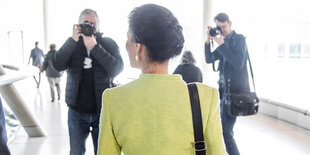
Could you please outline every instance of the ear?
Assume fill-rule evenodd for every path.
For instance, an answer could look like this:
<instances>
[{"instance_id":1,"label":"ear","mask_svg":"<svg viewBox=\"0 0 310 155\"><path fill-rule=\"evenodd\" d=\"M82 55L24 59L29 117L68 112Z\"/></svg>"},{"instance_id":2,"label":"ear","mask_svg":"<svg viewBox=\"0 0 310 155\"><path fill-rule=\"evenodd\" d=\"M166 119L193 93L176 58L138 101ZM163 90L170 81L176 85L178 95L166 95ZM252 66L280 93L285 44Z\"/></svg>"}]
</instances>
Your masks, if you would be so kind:
<instances>
[{"instance_id":1,"label":"ear","mask_svg":"<svg viewBox=\"0 0 310 155\"><path fill-rule=\"evenodd\" d=\"M138 55L138 57L140 61L142 57L142 53L143 45L141 43L136 43L135 46L135 50L137 57Z\"/></svg>"}]
</instances>

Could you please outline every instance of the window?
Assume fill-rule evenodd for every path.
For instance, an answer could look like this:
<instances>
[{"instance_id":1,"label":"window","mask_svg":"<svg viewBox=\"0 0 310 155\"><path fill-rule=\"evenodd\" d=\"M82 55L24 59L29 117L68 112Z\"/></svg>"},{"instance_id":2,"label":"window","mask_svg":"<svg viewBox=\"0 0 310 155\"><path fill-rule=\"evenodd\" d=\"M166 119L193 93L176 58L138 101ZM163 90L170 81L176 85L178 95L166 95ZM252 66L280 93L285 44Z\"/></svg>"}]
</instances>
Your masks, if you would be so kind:
<instances>
[{"instance_id":1,"label":"window","mask_svg":"<svg viewBox=\"0 0 310 155\"><path fill-rule=\"evenodd\" d=\"M309 44L305 44L307 45L304 45L304 53L303 57L306 58L310 58L310 45Z\"/></svg>"},{"instance_id":2,"label":"window","mask_svg":"<svg viewBox=\"0 0 310 155\"><path fill-rule=\"evenodd\" d=\"M285 56L285 45L284 44L280 44L279 46L278 44L278 52L277 57L282 58L286 57Z\"/></svg>"},{"instance_id":3,"label":"window","mask_svg":"<svg viewBox=\"0 0 310 155\"><path fill-rule=\"evenodd\" d=\"M289 57L292 58L300 58L301 56L301 44L291 44L289 47Z\"/></svg>"}]
</instances>

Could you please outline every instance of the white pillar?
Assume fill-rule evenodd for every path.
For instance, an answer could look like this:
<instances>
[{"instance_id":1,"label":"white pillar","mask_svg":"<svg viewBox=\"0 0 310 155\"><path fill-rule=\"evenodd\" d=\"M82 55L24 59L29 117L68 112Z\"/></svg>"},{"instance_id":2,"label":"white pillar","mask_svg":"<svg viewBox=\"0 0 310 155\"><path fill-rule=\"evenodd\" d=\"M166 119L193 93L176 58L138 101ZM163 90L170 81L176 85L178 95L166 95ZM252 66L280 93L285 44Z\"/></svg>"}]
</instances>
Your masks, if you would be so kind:
<instances>
[{"instance_id":1,"label":"white pillar","mask_svg":"<svg viewBox=\"0 0 310 155\"><path fill-rule=\"evenodd\" d=\"M48 0L43 0L43 17L44 33L44 48L43 52L44 51L48 50L49 38L49 36L48 31L49 33L48 26Z\"/></svg>"},{"instance_id":2,"label":"white pillar","mask_svg":"<svg viewBox=\"0 0 310 155\"><path fill-rule=\"evenodd\" d=\"M214 8L213 4L213 0L203 0L203 31L202 29L203 37L203 52L204 54L204 44L207 38L207 27L209 26L213 26L214 24L213 19L214 17L212 8ZM207 64L205 60L205 55L203 54L203 65L202 63L203 74L204 80L203 78L204 83L205 83L213 87L217 87L218 73L215 73L212 68L212 64Z\"/></svg>"}]
</instances>

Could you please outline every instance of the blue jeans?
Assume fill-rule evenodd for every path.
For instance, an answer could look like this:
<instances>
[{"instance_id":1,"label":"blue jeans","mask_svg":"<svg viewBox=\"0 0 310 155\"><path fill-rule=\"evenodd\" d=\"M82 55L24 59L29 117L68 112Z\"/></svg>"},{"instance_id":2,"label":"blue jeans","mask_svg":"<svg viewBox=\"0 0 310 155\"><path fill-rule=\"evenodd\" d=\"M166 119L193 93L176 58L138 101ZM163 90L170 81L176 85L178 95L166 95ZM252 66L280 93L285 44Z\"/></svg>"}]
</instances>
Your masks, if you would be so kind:
<instances>
[{"instance_id":1,"label":"blue jeans","mask_svg":"<svg viewBox=\"0 0 310 155\"><path fill-rule=\"evenodd\" d=\"M10 155L10 153L9 149L7 145L7 135L5 125L5 118L2 105L1 98L0 99L0 135L1 133L0 138L0 154L3 155Z\"/></svg>"},{"instance_id":2,"label":"blue jeans","mask_svg":"<svg viewBox=\"0 0 310 155\"><path fill-rule=\"evenodd\" d=\"M97 154L98 139L99 127L99 115L101 114L89 114L81 113L76 111L71 108L69 108L68 115L68 122L70 141L70 155L84 155L86 150L85 146L86 140L89 134L90 133L91 133L93 142L95 155Z\"/></svg>"},{"instance_id":3,"label":"blue jeans","mask_svg":"<svg viewBox=\"0 0 310 155\"><path fill-rule=\"evenodd\" d=\"M226 113L225 105L224 100L226 97L226 93L222 94L222 97L220 105L221 111L221 118L223 134L225 144L227 153L230 155L238 155L240 154L238 148L234 139L234 134L233 129L236 121L236 117L235 116L231 116Z\"/></svg>"}]
</instances>

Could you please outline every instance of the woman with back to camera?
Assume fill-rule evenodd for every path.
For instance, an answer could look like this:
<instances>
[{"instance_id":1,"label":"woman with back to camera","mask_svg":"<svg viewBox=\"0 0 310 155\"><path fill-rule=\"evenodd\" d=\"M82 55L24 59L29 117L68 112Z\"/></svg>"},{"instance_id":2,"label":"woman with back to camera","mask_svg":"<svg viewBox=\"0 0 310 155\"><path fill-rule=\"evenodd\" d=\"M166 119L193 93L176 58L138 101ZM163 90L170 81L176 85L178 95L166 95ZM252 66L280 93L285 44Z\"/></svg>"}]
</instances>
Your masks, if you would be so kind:
<instances>
[{"instance_id":1,"label":"woman with back to camera","mask_svg":"<svg viewBox=\"0 0 310 155\"><path fill-rule=\"evenodd\" d=\"M128 39L126 45L126 47L132 67L141 69L142 73L138 79L122 86L105 90L103 94L103 105L100 118L100 126L98 150L98 155L120 155L122 151L126 155L194 155L195 151L193 147L194 139L192 116L188 89L186 84L182 79L180 75L168 75L168 67L169 59L180 54L182 50L184 41L182 29L174 15L167 9L161 6L152 4L146 4L134 9L129 16L129 29L127 35ZM220 114L218 94L217 90L202 84L197 84L201 104L202 118L204 133L204 138L207 144L207 155L221 155L226 154L222 136L222 130L220 120Z\"/></svg>"},{"instance_id":2,"label":"woman with back to camera","mask_svg":"<svg viewBox=\"0 0 310 155\"><path fill-rule=\"evenodd\" d=\"M178 65L173 74L180 74L185 82L188 83L194 82L198 82L202 83L202 74L200 69L194 65L196 61L195 60L192 53L189 51L185 51L182 56L181 60L181 64L179 65Z\"/></svg>"}]
</instances>

